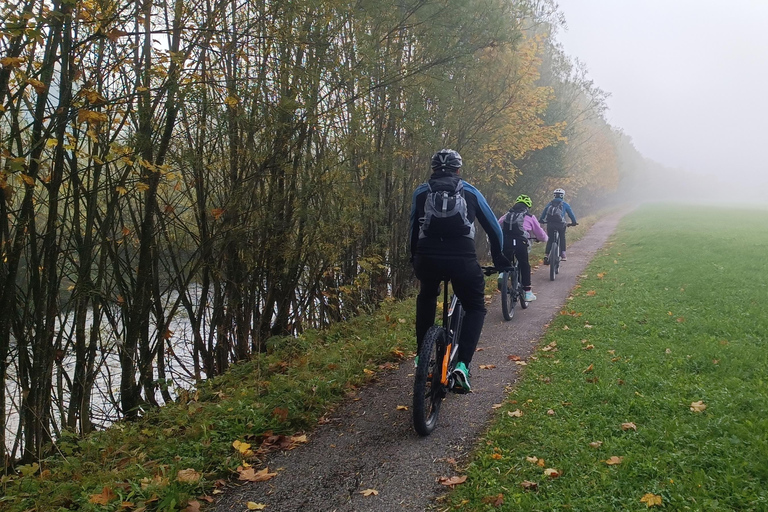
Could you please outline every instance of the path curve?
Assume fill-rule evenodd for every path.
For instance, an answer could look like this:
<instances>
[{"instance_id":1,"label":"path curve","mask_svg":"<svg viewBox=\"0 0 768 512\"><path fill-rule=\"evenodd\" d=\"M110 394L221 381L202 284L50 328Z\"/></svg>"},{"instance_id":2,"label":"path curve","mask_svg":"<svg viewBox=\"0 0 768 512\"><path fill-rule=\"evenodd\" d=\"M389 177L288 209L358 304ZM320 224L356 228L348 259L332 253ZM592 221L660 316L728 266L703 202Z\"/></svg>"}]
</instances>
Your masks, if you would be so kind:
<instances>
[{"instance_id":1,"label":"path curve","mask_svg":"<svg viewBox=\"0 0 768 512\"><path fill-rule=\"evenodd\" d=\"M472 363L473 394L451 395L443 402L437 427L429 437L421 438L413 431L410 414L413 368L410 360L392 372L381 375L375 384L360 390L357 397L343 404L332 414L330 422L320 426L310 434L308 443L294 450L271 455L267 461L270 472L277 471L279 475L268 481L230 487L213 506L218 512L245 511L247 502L265 504L267 512L323 511L349 512L420 511L427 510L446 489L436 481L441 477L456 475L455 465L465 461L479 435L484 431L493 415L493 405L504 400L510 386L518 380L518 366L506 356L514 354L525 359L531 354L545 327L560 310L584 268L613 232L623 212L614 212L598 221L581 240L572 244L555 282L549 281L548 266L533 271L532 284L538 299L526 310L517 309L512 322L503 321L497 294L489 306L479 347ZM376 489L377 495L363 496L361 490ZM480 364L495 365L493 370L478 370ZM397 405L408 405L409 411L397 410Z\"/></svg>"}]
</instances>

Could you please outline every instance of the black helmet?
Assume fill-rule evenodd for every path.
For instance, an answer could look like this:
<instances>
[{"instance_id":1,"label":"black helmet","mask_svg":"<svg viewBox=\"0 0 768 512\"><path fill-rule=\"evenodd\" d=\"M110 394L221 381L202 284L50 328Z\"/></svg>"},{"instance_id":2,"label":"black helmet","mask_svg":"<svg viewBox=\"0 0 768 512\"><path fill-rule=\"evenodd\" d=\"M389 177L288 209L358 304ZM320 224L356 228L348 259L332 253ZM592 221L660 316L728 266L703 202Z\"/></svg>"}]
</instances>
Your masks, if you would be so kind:
<instances>
[{"instance_id":1,"label":"black helmet","mask_svg":"<svg viewBox=\"0 0 768 512\"><path fill-rule=\"evenodd\" d=\"M433 171L443 170L444 171L456 172L462 165L462 157L457 151L450 149L442 149L433 155L431 162L431 167Z\"/></svg>"}]
</instances>

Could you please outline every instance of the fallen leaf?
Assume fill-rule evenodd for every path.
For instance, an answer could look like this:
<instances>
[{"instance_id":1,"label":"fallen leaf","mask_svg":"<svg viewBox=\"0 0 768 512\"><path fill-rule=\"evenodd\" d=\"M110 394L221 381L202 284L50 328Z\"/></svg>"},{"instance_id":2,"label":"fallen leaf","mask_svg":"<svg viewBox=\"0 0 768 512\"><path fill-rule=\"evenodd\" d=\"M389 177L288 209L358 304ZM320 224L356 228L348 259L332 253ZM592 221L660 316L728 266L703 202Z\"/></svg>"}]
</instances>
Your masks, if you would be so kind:
<instances>
[{"instance_id":1,"label":"fallen leaf","mask_svg":"<svg viewBox=\"0 0 768 512\"><path fill-rule=\"evenodd\" d=\"M592 329L593 327L593 325L586 323L585 323L584 327L588 329Z\"/></svg>"},{"instance_id":2,"label":"fallen leaf","mask_svg":"<svg viewBox=\"0 0 768 512\"><path fill-rule=\"evenodd\" d=\"M364 367L363 372L368 375L373 375L374 373L375 372L367 368L365 368Z\"/></svg>"},{"instance_id":3,"label":"fallen leaf","mask_svg":"<svg viewBox=\"0 0 768 512\"><path fill-rule=\"evenodd\" d=\"M570 329L568 325L563 325L565 326L561 329L564 330L570 330Z\"/></svg>"},{"instance_id":4,"label":"fallen leaf","mask_svg":"<svg viewBox=\"0 0 768 512\"><path fill-rule=\"evenodd\" d=\"M526 480L521 483L521 487L525 490L536 490L538 487L538 483Z\"/></svg>"},{"instance_id":5,"label":"fallen leaf","mask_svg":"<svg viewBox=\"0 0 768 512\"><path fill-rule=\"evenodd\" d=\"M604 443L601 441L597 441L593 442L590 442L589 445L590 446L594 448L598 448Z\"/></svg>"},{"instance_id":6,"label":"fallen leaf","mask_svg":"<svg viewBox=\"0 0 768 512\"><path fill-rule=\"evenodd\" d=\"M697 413L702 412L707 408L707 405L703 403L703 401L699 400L701 401L693 402L690 405L690 410Z\"/></svg>"},{"instance_id":7,"label":"fallen leaf","mask_svg":"<svg viewBox=\"0 0 768 512\"><path fill-rule=\"evenodd\" d=\"M184 483L196 483L202 478L202 474L198 472L191 468L187 468L189 469L179 470L177 474L177 481Z\"/></svg>"},{"instance_id":8,"label":"fallen leaf","mask_svg":"<svg viewBox=\"0 0 768 512\"><path fill-rule=\"evenodd\" d=\"M540 467L544 468L546 464L544 459L540 459L535 463Z\"/></svg>"},{"instance_id":9,"label":"fallen leaf","mask_svg":"<svg viewBox=\"0 0 768 512\"><path fill-rule=\"evenodd\" d=\"M677 321L675 322L682 323L685 321L684 317L679 317L675 320Z\"/></svg>"},{"instance_id":10,"label":"fallen leaf","mask_svg":"<svg viewBox=\"0 0 768 512\"><path fill-rule=\"evenodd\" d=\"M487 364L489 365L479 365L479 369L492 369L496 368L496 366L492 364Z\"/></svg>"},{"instance_id":11,"label":"fallen leaf","mask_svg":"<svg viewBox=\"0 0 768 512\"><path fill-rule=\"evenodd\" d=\"M90 496L89 502L95 504L106 505L118 496L113 492L111 488L104 486L100 494L94 494Z\"/></svg>"},{"instance_id":12,"label":"fallen leaf","mask_svg":"<svg viewBox=\"0 0 768 512\"><path fill-rule=\"evenodd\" d=\"M200 512L201 508L201 505L199 501L195 500L191 500L187 503L187 507L183 509L183 512Z\"/></svg>"},{"instance_id":13,"label":"fallen leaf","mask_svg":"<svg viewBox=\"0 0 768 512\"><path fill-rule=\"evenodd\" d=\"M582 373L589 373L593 371L594 369L594 364L590 364Z\"/></svg>"},{"instance_id":14,"label":"fallen leaf","mask_svg":"<svg viewBox=\"0 0 768 512\"><path fill-rule=\"evenodd\" d=\"M535 456L527 456L526 459L526 461L533 463L537 463L539 459Z\"/></svg>"},{"instance_id":15,"label":"fallen leaf","mask_svg":"<svg viewBox=\"0 0 768 512\"><path fill-rule=\"evenodd\" d=\"M623 459L623 457L619 456L613 456L608 459L604 462L608 465L617 465L622 463Z\"/></svg>"},{"instance_id":16,"label":"fallen leaf","mask_svg":"<svg viewBox=\"0 0 768 512\"><path fill-rule=\"evenodd\" d=\"M504 504L504 495L500 493L500 494L483 498L482 501L483 503L493 505L491 506L498 507Z\"/></svg>"},{"instance_id":17,"label":"fallen leaf","mask_svg":"<svg viewBox=\"0 0 768 512\"><path fill-rule=\"evenodd\" d=\"M263 510L267 509L265 504L257 503L249 501L246 505L248 510Z\"/></svg>"},{"instance_id":18,"label":"fallen leaf","mask_svg":"<svg viewBox=\"0 0 768 512\"><path fill-rule=\"evenodd\" d=\"M605 275L605 273L601 272L602 273L598 273L597 276L599 279L603 279L603 278Z\"/></svg>"},{"instance_id":19,"label":"fallen leaf","mask_svg":"<svg viewBox=\"0 0 768 512\"><path fill-rule=\"evenodd\" d=\"M240 440L235 440L232 444L232 445L239 453L244 454L248 453L250 451L251 445L247 443L239 441Z\"/></svg>"},{"instance_id":20,"label":"fallen leaf","mask_svg":"<svg viewBox=\"0 0 768 512\"><path fill-rule=\"evenodd\" d=\"M552 478L556 478L562 475L561 474L557 469L552 468L548 468L544 470L545 477L546 476Z\"/></svg>"},{"instance_id":21,"label":"fallen leaf","mask_svg":"<svg viewBox=\"0 0 768 512\"><path fill-rule=\"evenodd\" d=\"M492 460L493 459L498 460L502 459L503 456L499 453L495 453L491 455Z\"/></svg>"},{"instance_id":22,"label":"fallen leaf","mask_svg":"<svg viewBox=\"0 0 768 512\"><path fill-rule=\"evenodd\" d=\"M359 493L366 497L371 496L377 496L379 493L379 491L374 489L369 488L361 491Z\"/></svg>"},{"instance_id":23,"label":"fallen leaf","mask_svg":"<svg viewBox=\"0 0 768 512\"><path fill-rule=\"evenodd\" d=\"M515 361L515 364L518 365L522 366L526 366L527 364L526 362L521 360L522 361Z\"/></svg>"},{"instance_id":24,"label":"fallen leaf","mask_svg":"<svg viewBox=\"0 0 768 512\"><path fill-rule=\"evenodd\" d=\"M591 350L595 348L594 345L590 344L583 347L582 346L582 350Z\"/></svg>"},{"instance_id":25,"label":"fallen leaf","mask_svg":"<svg viewBox=\"0 0 768 512\"><path fill-rule=\"evenodd\" d=\"M461 476L445 477L440 477L438 480L439 483L443 485L448 486L452 488L456 486L465 482L467 478L466 474Z\"/></svg>"},{"instance_id":26,"label":"fallen leaf","mask_svg":"<svg viewBox=\"0 0 768 512\"><path fill-rule=\"evenodd\" d=\"M492 409L497 409L502 407L504 405L500 403L497 404L494 404L492 405Z\"/></svg>"},{"instance_id":27,"label":"fallen leaf","mask_svg":"<svg viewBox=\"0 0 768 512\"><path fill-rule=\"evenodd\" d=\"M520 417L524 414L523 413L521 410L517 409L515 411L511 411L506 414L511 417Z\"/></svg>"},{"instance_id":28,"label":"fallen leaf","mask_svg":"<svg viewBox=\"0 0 768 512\"><path fill-rule=\"evenodd\" d=\"M263 469L264 470L257 471L252 467L243 469L244 470L240 471L239 480L257 482L265 481L277 476L277 473L269 473L268 467Z\"/></svg>"},{"instance_id":29,"label":"fallen leaf","mask_svg":"<svg viewBox=\"0 0 768 512\"><path fill-rule=\"evenodd\" d=\"M588 296L593 296L597 293L596 292L595 290L590 290L586 292L587 297Z\"/></svg>"},{"instance_id":30,"label":"fallen leaf","mask_svg":"<svg viewBox=\"0 0 768 512\"><path fill-rule=\"evenodd\" d=\"M553 409L549 409L547 412L547 415L552 416L554 416L556 414L554 410Z\"/></svg>"},{"instance_id":31,"label":"fallen leaf","mask_svg":"<svg viewBox=\"0 0 768 512\"><path fill-rule=\"evenodd\" d=\"M665 351L666 354L671 354L671 352L672 352L670 348L667 348Z\"/></svg>"},{"instance_id":32,"label":"fallen leaf","mask_svg":"<svg viewBox=\"0 0 768 512\"><path fill-rule=\"evenodd\" d=\"M396 408L396 410L402 410L406 411L408 410L408 406L402 405L398 405Z\"/></svg>"},{"instance_id":33,"label":"fallen leaf","mask_svg":"<svg viewBox=\"0 0 768 512\"><path fill-rule=\"evenodd\" d=\"M520 361L521 359L521 357L517 355L508 355L508 359L514 361Z\"/></svg>"},{"instance_id":34,"label":"fallen leaf","mask_svg":"<svg viewBox=\"0 0 768 512\"><path fill-rule=\"evenodd\" d=\"M661 506L662 504L662 497L659 495L655 495L651 493L647 493L640 499L641 503L646 503L647 507L649 508L656 505Z\"/></svg>"},{"instance_id":35,"label":"fallen leaf","mask_svg":"<svg viewBox=\"0 0 768 512\"><path fill-rule=\"evenodd\" d=\"M621 424L621 427L623 431L632 430L637 431L637 426L632 422L626 422Z\"/></svg>"}]
</instances>

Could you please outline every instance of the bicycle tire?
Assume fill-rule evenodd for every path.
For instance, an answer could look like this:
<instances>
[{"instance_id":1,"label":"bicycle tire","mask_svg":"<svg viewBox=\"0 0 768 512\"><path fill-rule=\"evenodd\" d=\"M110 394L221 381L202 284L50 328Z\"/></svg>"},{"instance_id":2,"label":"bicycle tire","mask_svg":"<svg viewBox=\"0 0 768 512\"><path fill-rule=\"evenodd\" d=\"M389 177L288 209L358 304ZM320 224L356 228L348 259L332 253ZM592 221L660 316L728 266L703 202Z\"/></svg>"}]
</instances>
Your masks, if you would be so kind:
<instances>
[{"instance_id":1,"label":"bicycle tire","mask_svg":"<svg viewBox=\"0 0 768 512\"><path fill-rule=\"evenodd\" d=\"M414 428L420 436L427 436L433 431L437 423L441 403L444 393L442 388L440 371L441 349L445 351L446 337L446 332L444 328L434 325L426 332L419 355L419 362L415 372L413 395L413 418Z\"/></svg>"},{"instance_id":2,"label":"bicycle tire","mask_svg":"<svg viewBox=\"0 0 768 512\"><path fill-rule=\"evenodd\" d=\"M513 277L514 271L502 272L501 296L502 310L503 317L505 321L510 321L514 316L515 310L515 293L516 279L513 283Z\"/></svg>"},{"instance_id":3,"label":"bicycle tire","mask_svg":"<svg viewBox=\"0 0 768 512\"><path fill-rule=\"evenodd\" d=\"M550 280L554 282L557 272L557 267L559 264L559 241L557 236L555 236L555 239L552 244L550 250L549 256L550 276Z\"/></svg>"}]
</instances>

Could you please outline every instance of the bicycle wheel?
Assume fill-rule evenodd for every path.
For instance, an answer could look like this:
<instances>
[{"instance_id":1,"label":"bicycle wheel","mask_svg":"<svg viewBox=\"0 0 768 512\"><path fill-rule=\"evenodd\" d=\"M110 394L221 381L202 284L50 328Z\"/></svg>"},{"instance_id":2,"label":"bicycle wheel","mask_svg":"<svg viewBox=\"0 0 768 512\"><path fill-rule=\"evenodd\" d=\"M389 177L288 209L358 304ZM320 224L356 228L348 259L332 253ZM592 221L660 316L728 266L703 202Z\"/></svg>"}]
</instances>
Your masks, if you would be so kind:
<instances>
[{"instance_id":1,"label":"bicycle wheel","mask_svg":"<svg viewBox=\"0 0 768 512\"><path fill-rule=\"evenodd\" d=\"M549 256L550 276L550 280L554 281L558 270L559 260L559 241L556 237L551 246Z\"/></svg>"},{"instance_id":2,"label":"bicycle wheel","mask_svg":"<svg viewBox=\"0 0 768 512\"><path fill-rule=\"evenodd\" d=\"M522 309L526 309L530 303L525 300L525 291L523 287L521 279L518 272L518 279L516 284L516 288L518 291L517 298L519 298L520 304Z\"/></svg>"},{"instance_id":3,"label":"bicycle wheel","mask_svg":"<svg viewBox=\"0 0 768 512\"><path fill-rule=\"evenodd\" d=\"M506 321L510 321L514 317L516 280L513 280L515 272L512 271L502 273L501 296L502 311L503 317Z\"/></svg>"},{"instance_id":4,"label":"bicycle wheel","mask_svg":"<svg viewBox=\"0 0 768 512\"><path fill-rule=\"evenodd\" d=\"M440 407L444 392L442 388L439 362L442 358L441 352L445 350L446 338L446 333L444 328L437 326L432 326L425 335L419 355L419 361L415 373L413 396L413 421L416 432L422 436L428 436L434 429L437 422Z\"/></svg>"}]
</instances>

